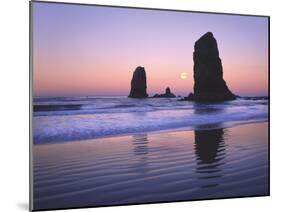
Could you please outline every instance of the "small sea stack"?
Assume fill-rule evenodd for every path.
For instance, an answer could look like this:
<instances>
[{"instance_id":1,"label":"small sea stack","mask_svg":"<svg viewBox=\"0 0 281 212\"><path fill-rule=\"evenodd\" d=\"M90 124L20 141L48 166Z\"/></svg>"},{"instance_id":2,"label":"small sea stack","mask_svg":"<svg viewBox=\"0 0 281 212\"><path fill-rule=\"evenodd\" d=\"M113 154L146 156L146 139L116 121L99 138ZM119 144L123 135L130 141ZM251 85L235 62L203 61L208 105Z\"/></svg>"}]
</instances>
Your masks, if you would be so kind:
<instances>
[{"instance_id":1,"label":"small sea stack","mask_svg":"<svg viewBox=\"0 0 281 212\"><path fill-rule=\"evenodd\" d=\"M135 70L133 74L133 76L131 82L131 89L130 93L128 97L133 98L147 98L148 96L146 89L147 89L146 78L146 73L144 67L138 66Z\"/></svg>"},{"instance_id":2,"label":"small sea stack","mask_svg":"<svg viewBox=\"0 0 281 212\"><path fill-rule=\"evenodd\" d=\"M189 96L185 97L184 100L195 101L207 102L222 101L233 100L237 97L230 91L225 82L223 78L223 69L220 57L219 56L219 51L217 46L217 42L212 33L213 32L207 32L195 42L194 49L193 57L194 65L194 88L193 86L194 93L190 93Z\"/></svg>"},{"instance_id":3,"label":"small sea stack","mask_svg":"<svg viewBox=\"0 0 281 212\"><path fill-rule=\"evenodd\" d=\"M152 97L155 98L174 98L177 96L175 95L171 92L171 91L169 87L167 87L164 94L156 94Z\"/></svg>"}]
</instances>

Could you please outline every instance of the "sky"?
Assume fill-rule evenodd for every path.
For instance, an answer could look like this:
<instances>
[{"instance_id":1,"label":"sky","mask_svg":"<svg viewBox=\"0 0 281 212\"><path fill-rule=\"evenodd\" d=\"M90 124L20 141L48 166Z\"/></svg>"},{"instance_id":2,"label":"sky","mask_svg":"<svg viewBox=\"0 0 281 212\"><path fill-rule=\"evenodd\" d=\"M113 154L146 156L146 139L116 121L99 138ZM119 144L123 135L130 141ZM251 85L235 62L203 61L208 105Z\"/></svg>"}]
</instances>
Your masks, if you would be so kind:
<instances>
[{"instance_id":1,"label":"sky","mask_svg":"<svg viewBox=\"0 0 281 212\"><path fill-rule=\"evenodd\" d=\"M165 88L169 86L174 94L185 96L193 91L193 54L195 41L208 31L212 32L218 43L220 57L222 61L224 78L232 92L241 96L247 96L268 95L268 19L264 17L245 16L168 11L106 7L79 5L73 5L33 2L33 92L35 96L119 96L128 95L130 91L130 83L133 72L137 66L142 66L146 69L147 81L147 92L151 96L157 93L164 93ZM180 78L182 72L186 73L187 79Z\"/></svg>"}]
</instances>

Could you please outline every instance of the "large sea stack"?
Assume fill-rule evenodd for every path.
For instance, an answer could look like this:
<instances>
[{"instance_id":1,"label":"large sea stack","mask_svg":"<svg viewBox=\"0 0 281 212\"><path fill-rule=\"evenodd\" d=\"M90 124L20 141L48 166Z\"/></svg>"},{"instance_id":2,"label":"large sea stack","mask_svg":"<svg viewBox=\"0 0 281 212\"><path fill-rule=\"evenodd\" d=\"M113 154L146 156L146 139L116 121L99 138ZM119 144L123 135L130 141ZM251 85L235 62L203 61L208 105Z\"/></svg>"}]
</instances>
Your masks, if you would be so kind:
<instances>
[{"instance_id":1,"label":"large sea stack","mask_svg":"<svg viewBox=\"0 0 281 212\"><path fill-rule=\"evenodd\" d=\"M236 97L228 88L223 78L223 70L221 60L219 56L219 53L216 40L211 32L208 32L205 34L195 42L193 57L194 65L194 93L192 93L187 97L185 97L186 100L208 102L219 101L234 100Z\"/></svg>"},{"instance_id":2,"label":"large sea stack","mask_svg":"<svg viewBox=\"0 0 281 212\"><path fill-rule=\"evenodd\" d=\"M146 83L146 73L144 67L138 66L135 70L133 74L133 76L131 82L131 89L130 93L128 97L133 98L147 98L148 96L147 92L146 91L147 86Z\"/></svg>"}]
</instances>

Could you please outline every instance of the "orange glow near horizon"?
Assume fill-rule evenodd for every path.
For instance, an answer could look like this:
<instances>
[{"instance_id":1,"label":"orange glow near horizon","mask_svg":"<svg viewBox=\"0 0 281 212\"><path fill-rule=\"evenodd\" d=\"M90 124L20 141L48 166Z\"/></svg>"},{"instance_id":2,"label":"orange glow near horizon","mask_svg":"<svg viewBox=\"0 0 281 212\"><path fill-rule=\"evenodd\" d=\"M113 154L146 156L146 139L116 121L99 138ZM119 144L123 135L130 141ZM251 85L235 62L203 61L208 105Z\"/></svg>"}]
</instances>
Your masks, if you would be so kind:
<instances>
[{"instance_id":1,"label":"orange glow near horizon","mask_svg":"<svg viewBox=\"0 0 281 212\"><path fill-rule=\"evenodd\" d=\"M170 87L173 94L186 96L193 91L193 45L198 38L208 31L212 31L217 41L224 72L224 78L231 91L238 95L268 95L268 24L266 18L258 17L171 12L106 8L53 5L48 7L44 4L35 4L34 13L33 86L35 96L63 96L82 95L86 96L103 95L128 95L130 91L130 83L133 72L137 66L145 67L147 78L147 92L151 96L157 93L163 93L166 87ZM187 77L184 81L180 76L184 71Z\"/></svg>"},{"instance_id":2,"label":"orange glow near horizon","mask_svg":"<svg viewBox=\"0 0 281 212\"><path fill-rule=\"evenodd\" d=\"M136 61L132 65L130 60L112 62L108 64L102 61L97 62L93 60L85 58L83 62L71 58L68 60L52 61L48 60L48 64L44 64L43 60L36 59L34 67L34 85L35 95L51 95L64 95L68 93L75 95L95 95L99 93L106 95L128 95L130 88L130 83L133 72L138 65ZM173 62L162 64L158 60L151 61L144 66L147 74L147 90L150 95L157 93L163 93L165 88L169 86L176 95L186 95L193 90L193 62L191 57L185 65L173 63ZM222 59L224 72L224 78L229 88L237 95L245 93L260 93L265 95L268 88L268 76L267 72L261 70L267 70L267 60L259 60L256 64L236 63ZM187 77L184 81L180 77L183 69ZM256 76L256 72L262 73Z\"/></svg>"}]
</instances>

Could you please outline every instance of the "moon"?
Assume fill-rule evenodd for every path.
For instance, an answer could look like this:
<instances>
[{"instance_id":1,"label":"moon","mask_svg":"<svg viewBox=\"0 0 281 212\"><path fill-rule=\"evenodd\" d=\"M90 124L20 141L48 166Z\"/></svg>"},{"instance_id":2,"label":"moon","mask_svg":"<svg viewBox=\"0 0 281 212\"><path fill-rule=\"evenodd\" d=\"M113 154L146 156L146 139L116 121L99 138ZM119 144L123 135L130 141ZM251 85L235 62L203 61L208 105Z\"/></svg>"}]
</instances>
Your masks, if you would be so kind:
<instances>
[{"instance_id":1,"label":"moon","mask_svg":"<svg viewBox=\"0 0 281 212\"><path fill-rule=\"evenodd\" d=\"M180 77L182 80L186 80L187 76L187 73L186 72L182 72L180 76Z\"/></svg>"}]
</instances>

